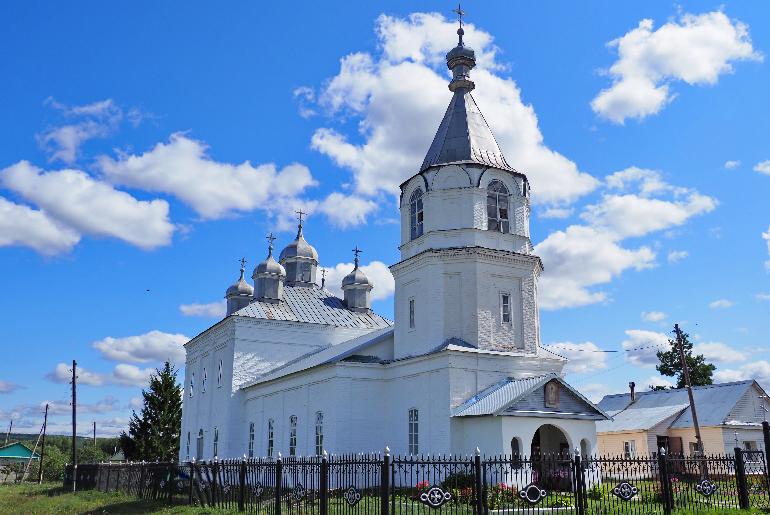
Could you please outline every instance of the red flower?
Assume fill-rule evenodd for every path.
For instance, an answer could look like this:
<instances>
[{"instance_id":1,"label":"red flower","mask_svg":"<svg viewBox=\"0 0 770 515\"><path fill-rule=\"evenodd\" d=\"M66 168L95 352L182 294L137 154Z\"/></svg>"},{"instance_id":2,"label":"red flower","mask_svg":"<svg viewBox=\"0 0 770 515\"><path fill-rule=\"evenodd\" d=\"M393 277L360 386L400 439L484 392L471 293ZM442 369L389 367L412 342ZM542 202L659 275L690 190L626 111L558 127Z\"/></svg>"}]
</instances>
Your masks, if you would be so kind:
<instances>
[{"instance_id":1,"label":"red flower","mask_svg":"<svg viewBox=\"0 0 770 515\"><path fill-rule=\"evenodd\" d=\"M416 486L417 489L426 489L430 487L430 483L426 480L420 482L418 482Z\"/></svg>"}]
</instances>

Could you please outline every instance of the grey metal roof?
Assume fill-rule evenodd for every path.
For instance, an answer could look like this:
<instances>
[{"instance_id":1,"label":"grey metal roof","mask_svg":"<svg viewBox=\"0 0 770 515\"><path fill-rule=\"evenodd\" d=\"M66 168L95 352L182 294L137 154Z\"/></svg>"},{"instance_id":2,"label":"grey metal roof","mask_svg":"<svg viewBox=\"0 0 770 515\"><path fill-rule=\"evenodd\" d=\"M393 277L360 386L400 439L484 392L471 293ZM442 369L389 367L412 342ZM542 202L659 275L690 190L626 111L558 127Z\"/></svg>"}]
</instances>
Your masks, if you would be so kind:
<instances>
[{"instance_id":1,"label":"grey metal roof","mask_svg":"<svg viewBox=\"0 0 770 515\"><path fill-rule=\"evenodd\" d=\"M511 171L515 171L507 162L500 149L492 132L471 93L466 89L462 88L455 91L451 101L420 169L421 172L433 166L455 163L475 163Z\"/></svg>"},{"instance_id":2,"label":"grey metal roof","mask_svg":"<svg viewBox=\"0 0 770 515\"><path fill-rule=\"evenodd\" d=\"M507 378L483 390L453 410L453 416L474 416L499 414L517 401L525 397L534 390L555 379L564 387L595 410L602 416L607 417L607 415L563 380L558 374L551 373L543 375L519 379Z\"/></svg>"},{"instance_id":3,"label":"grey metal roof","mask_svg":"<svg viewBox=\"0 0 770 515\"><path fill-rule=\"evenodd\" d=\"M612 420L597 421L596 430L600 432L637 431L650 429L659 424L667 419L677 415L689 407L689 404L678 404L676 405L617 411L610 411L606 413L612 417Z\"/></svg>"},{"instance_id":4,"label":"grey metal roof","mask_svg":"<svg viewBox=\"0 0 770 515\"><path fill-rule=\"evenodd\" d=\"M316 285L309 287L295 287L286 285L283 290L283 300L277 304L255 301L232 314L238 316L275 320L280 320L337 326L338 327L372 329L392 327L391 321L371 311L365 312L359 312L348 310L344 305L342 300L336 297L330 292Z\"/></svg>"},{"instance_id":5,"label":"grey metal roof","mask_svg":"<svg viewBox=\"0 0 770 515\"><path fill-rule=\"evenodd\" d=\"M723 424L737 403L747 390L756 382L754 380L735 382L693 387L695 403L698 413L699 423L704 426L713 426ZM641 392L636 393L636 401L630 405L630 393L605 396L597 405L606 411L619 411L627 408L627 412L635 412L641 409L667 406L690 405L686 388L669 390ZM685 410L670 427L675 428L687 428L693 426L690 410Z\"/></svg>"}]
</instances>

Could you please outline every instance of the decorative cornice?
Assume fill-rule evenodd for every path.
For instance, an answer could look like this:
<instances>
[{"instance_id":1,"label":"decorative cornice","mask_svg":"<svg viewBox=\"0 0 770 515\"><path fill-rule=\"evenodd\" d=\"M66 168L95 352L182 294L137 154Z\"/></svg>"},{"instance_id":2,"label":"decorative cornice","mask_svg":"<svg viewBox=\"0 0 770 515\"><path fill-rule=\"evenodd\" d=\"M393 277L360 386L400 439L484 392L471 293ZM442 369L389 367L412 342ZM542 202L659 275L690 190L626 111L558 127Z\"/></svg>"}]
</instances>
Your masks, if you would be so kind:
<instances>
[{"instance_id":1,"label":"decorative cornice","mask_svg":"<svg viewBox=\"0 0 770 515\"><path fill-rule=\"evenodd\" d=\"M530 265L535 264L536 273L542 272L543 268L541 259L535 255L524 254L516 252L493 249L479 246L471 247L454 247L438 249L427 249L404 260L390 266L390 271L395 272L408 268L411 266L416 266L427 261L461 261L465 260L469 257L480 257L491 263L503 263L519 265Z\"/></svg>"}]
</instances>

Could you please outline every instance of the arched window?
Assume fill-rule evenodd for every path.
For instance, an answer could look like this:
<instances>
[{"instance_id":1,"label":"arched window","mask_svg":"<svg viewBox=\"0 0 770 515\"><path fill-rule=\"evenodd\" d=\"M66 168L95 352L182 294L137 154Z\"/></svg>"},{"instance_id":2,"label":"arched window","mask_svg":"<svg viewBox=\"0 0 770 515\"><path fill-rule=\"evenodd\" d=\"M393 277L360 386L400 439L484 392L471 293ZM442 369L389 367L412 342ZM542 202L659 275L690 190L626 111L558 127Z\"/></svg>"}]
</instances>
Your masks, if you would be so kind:
<instances>
[{"instance_id":1,"label":"arched window","mask_svg":"<svg viewBox=\"0 0 770 515\"><path fill-rule=\"evenodd\" d=\"M221 387L222 385L223 364L224 363L222 359L219 360L218 369L218 379L217 383L218 387Z\"/></svg>"},{"instance_id":2,"label":"arched window","mask_svg":"<svg viewBox=\"0 0 770 515\"><path fill-rule=\"evenodd\" d=\"M186 441L186 459L189 460L190 456L191 435L189 431L187 432Z\"/></svg>"},{"instance_id":3,"label":"arched window","mask_svg":"<svg viewBox=\"0 0 770 515\"><path fill-rule=\"evenodd\" d=\"M509 192L505 185L500 181L495 180L490 182L487 188L487 210L488 220L487 229L504 233L509 233Z\"/></svg>"},{"instance_id":4,"label":"arched window","mask_svg":"<svg viewBox=\"0 0 770 515\"><path fill-rule=\"evenodd\" d=\"M316 412L315 429L315 453L319 456L323 454L323 413L319 411L320 412Z\"/></svg>"},{"instance_id":5,"label":"arched window","mask_svg":"<svg viewBox=\"0 0 770 515\"><path fill-rule=\"evenodd\" d=\"M408 451L410 455L417 455L419 452L419 413L417 408L410 408L408 414L408 418L409 422L408 427Z\"/></svg>"},{"instance_id":6,"label":"arched window","mask_svg":"<svg viewBox=\"0 0 770 515\"><path fill-rule=\"evenodd\" d=\"M511 459L512 467L518 469L522 468L521 448L520 439L514 436L511 440Z\"/></svg>"},{"instance_id":7,"label":"arched window","mask_svg":"<svg viewBox=\"0 0 770 515\"><path fill-rule=\"evenodd\" d=\"M297 436L297 416L293 414L290 418L290 424L289 447L289 456L296 456Z\"/></svg>"},{"instance_id":8,"label":"arched window","mask_svg":"<svg viewBox=\"0 0 770 515\"><path fill-rule=\"evenodd\" d=\"M198 460L203 459L204 437L203 429L201 428L199 431L196 443L196 456Z\"/></svg>"},{"instance_id":9,"label":"arched window","mask_svg":"<svg viewBox=\"0 0 770 515\"><path fill-rule=\"evenodd\" d=\"M410 198L410 239L415 239L423 234L423 223L424 219L423 206L423 191L419 188L413 192Z\"/></svg>"},{"instance_id":10,"label":"arched window","mask_svg":"<svg viewBox=\"0 0 770 515\"><path fill-rule=\"evenodd\" d=\"M191 374L191 375L189 387L189 397L193 397L194 393L194 387L195 375L193 371Z\"/></svg>"},{"instance_id":11,"label":"arched window","mask_svg":"<svg viewBox=\"0 0 770 515\"><path fill-rule=\"evenodd\" d=\"M201 393L205 393L206 392L207 378L207 372L205 368L203 369L203 373L202 386Z\"/></svg>"},{"instance_id":12,"label":"arched window","mask_svg":"<svg viewBox=\"0 0 770 515\"><path fill-rule=\"evenodd\" d=\"M267 437L268 437L267 442L267 457L272 457L274 448L274 422L273 418L268 420Z\"/></svg>"}]
</instances>

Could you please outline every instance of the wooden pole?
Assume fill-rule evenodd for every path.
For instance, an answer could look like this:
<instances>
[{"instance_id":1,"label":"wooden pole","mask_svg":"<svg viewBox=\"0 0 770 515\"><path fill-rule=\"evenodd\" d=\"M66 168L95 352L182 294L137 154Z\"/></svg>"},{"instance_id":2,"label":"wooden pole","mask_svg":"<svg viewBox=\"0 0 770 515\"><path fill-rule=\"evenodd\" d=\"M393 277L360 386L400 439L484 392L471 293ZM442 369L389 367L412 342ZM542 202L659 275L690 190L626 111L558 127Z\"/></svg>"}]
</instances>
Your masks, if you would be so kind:
<instances>
[{"instance_id":1,"label":"wooden pole","mask_svg":"<svg viewBox=\"0 0 770 515\"><path fill-rule=\"evenodd\" d=\"M73 475L73 491L76 491L77 467L77 459L76 436L76 409L77 404L76 395L76 370L77 364L74 359L72 362L72 453Z\"/></svg>"},{"instance_id":2,"label":"wooden pole","mask_svg":"<svg viewBox=\"0 0 770 515\"><path fill-rule=\"evenodd\" d=\"M41 446L41 450L39 463L38 480L38 484L41 484L43 479L43 464L45 449L45 440L47 428L47 418L49 405L46 403L45 408L42 439Z\"/></svg>"},{"instance_id":3,"label":"wooden pole","mask_svg":"<svg viewBox=\"0 0 770 515\"><path fill-rule=\"evenodd\" d=\"M95 448L96 446L96 422L94 419L93 424L93 442Z\"/></svg>"},{"instance_id":4,"label":"wooden pole","mask_svg":"<svg viewBox=\"0 0 770 515\"><path fill-rule=\"evenodd\" d=\"M698 450L702 455L704 451L701 436L700 428L697 416L697 412L696 408L689 375L689 371L684 352L682 332L678 324L675 324L675 329L677 340L677 345L682 366L685 383L687 389L696 438L696 443Z\"/></svg>"},{"instance_id":5,"label":"wooden pole","mask_svg":"<svg viewBox=\"0 0 770 515\"><path fill-rule=\"evenodd\" d=\"M12 430L13 423L13 419L11 418L8 432L7 432L5 440L4 445L7 445L8 444L9 436Z\"/></svg>"}]
</instances>

